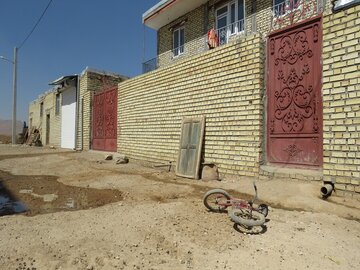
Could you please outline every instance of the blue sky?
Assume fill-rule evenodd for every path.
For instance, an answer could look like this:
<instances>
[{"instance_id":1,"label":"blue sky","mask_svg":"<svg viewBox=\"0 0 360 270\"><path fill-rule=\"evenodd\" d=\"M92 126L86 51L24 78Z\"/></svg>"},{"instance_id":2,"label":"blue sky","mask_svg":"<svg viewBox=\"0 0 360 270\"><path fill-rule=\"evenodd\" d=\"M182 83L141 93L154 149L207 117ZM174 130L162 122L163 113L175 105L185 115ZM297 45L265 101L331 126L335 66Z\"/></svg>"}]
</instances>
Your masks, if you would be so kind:
<instances>
[{"instance_id":1,"label":"blue sky","mask_svg":"<svg viewBox=\"0 0 360 270\"><path fill-rule=\"evenodd\" d=\"M144 55L144 35L145 37L145 59L150 59L156 56L156 32L142 25L142 14L148 9L158 2L158 0L53 0L43 19L30 37L19 51L18 56L17 119L27 121L28 115L28 104L42 93L50 89L48 83L64 75L77 74L81 73L87 66L132 77L141 74L141 65ZM50 0L0 0L0 55L13 60L13 48L20 45L33 27ZM0 119L12 119L12 65L6 61L0 60Z\"/></svg>"}]
</instances>

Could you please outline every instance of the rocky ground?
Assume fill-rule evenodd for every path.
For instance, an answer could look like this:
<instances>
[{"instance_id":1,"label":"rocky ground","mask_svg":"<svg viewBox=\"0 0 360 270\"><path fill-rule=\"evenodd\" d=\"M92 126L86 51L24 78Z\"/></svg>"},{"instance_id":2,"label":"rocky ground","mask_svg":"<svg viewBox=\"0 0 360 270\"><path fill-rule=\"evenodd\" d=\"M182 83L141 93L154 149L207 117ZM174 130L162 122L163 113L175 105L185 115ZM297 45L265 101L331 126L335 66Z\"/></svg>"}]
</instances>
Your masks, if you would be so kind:
<instances>
[{"instance_id":1,"label":"rocky ground","mask_svg":"<svg viewBox=\"0 0 360 270\"><path fill-rule=\"evenodd\" d=\"M212 213L207 211L202 202L203 194L212 187L226 188L231 194L245 197L252 193L251 179L225 179L221 181L199 181L176 177L174 173L143 166L130 160L129 164L116 164L113 160L105 161L103 154L92 152L74 152L52 149L5 145L0 145L0 195L2 206L0 221L0 269L210 269L359 269L360 263L360 211L359 200L332 195L326 202L319 197L320 184L278 180L257 181L260 197L272 207L264 226L248 229L235 225L225 213ZM4 209L6 198L17 202L13 206L23 213L11 214L11 209Z\"/></svg>"}]
</instances>

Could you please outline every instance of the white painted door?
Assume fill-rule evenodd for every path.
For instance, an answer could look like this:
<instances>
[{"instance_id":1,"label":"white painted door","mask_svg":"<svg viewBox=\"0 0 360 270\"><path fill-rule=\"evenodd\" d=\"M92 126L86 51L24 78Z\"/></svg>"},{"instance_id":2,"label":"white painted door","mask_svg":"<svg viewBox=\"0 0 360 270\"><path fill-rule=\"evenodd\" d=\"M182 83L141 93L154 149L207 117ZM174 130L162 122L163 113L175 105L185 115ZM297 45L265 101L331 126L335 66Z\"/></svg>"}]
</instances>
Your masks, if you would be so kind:
<instances>
[{"instance_id":1,"label":"white painted door","mask_svg":"<svg viewBox=\"0 0 360 270\"><path fill-rule=\"evenodd\" d=\"M74 149L75 147L75 137L76 133L75 130L76 124L75 126L76 116L76 87L72 87L62 92L62 96L61 117L61 148Z\"/></svg>"}]
</instances>

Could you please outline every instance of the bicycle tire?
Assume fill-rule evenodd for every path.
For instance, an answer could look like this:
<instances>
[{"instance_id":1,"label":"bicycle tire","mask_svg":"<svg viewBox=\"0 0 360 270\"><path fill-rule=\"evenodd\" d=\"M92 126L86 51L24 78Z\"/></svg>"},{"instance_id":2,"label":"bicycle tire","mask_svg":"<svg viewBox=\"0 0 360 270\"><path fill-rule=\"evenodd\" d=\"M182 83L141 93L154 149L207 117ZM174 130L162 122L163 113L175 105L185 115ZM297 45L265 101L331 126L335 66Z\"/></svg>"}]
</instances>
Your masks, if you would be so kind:
<instances>
[{"instance_id":1,"label":"bicycle tire","mask_svg":"<svg viewBox=\"0 0 360 270\"><path fill-rule=\"evenodd\" d=\"M219 198L227 201L231 198L229 194L224 190L220 189L212 189L205 193L204 197L203 198L203 202L206 208L213 212L222 212L229 206L225 205L220 205L216 202ZM211 202L212 195L215 195L216 200L215 202Z\"/></svg>"},{"instance_id":2,"label":"bicycle tire","mask_svg":"<svg viewBox=\"0 0 360 270\"><path fill-rule=\"evenodd\" d=\"M268 207L269 206L265 204L261 204L257 207L256 211L262 214L266 217L267 217L269 211Z\"/></svg>"},{"instance_id":3,"label":"bicycle tire","mask_svg":"<svg viewBox=\"0 0 360 270\"><path fill-rule=\"evenodd\" d=\"M262 226L265 222L265 216L262 214L256 211L252 211L250 215L250 210L241 208L239 209L232 209L229 213L229 215L233 222L237 223L237 224L249 227L258 226Z\"/></svg>"}]
</instances>

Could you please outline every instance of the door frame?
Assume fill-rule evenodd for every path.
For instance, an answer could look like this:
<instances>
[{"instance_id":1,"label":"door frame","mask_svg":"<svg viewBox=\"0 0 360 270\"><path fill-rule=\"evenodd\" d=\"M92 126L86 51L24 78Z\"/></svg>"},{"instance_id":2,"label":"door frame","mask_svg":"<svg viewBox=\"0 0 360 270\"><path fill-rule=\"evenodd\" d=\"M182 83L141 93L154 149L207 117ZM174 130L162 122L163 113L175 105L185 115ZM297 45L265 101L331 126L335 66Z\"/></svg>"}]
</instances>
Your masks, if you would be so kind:
<instances>
[{"instance_id":1,"label":"door frame","mask_svg":"<svg viewBox=\"0 0 360 270\"><path fill-rule=\"evenodd\" d=\"M117 151L117 141L118 133L117 129L118 123L118 87L116 86L112 86L114 87L110 87L104 88L94 94L92 98L92 107L91 134L91 148L96 151L103 151L112 152ZM115 101L114 99L116 110L115 118L116 120L115 127L115 131L116 135L115 138L110 139L112 140L116 139L115 140L115 148L113 149L108 149L107 145L106 130L105 122L106 118L106 94L114 90L116 94L115 97ZM101 144L103 146L102 149L99 148L95 146L94 140L100 140L100 138L95 138L95 137L94 133L96 132L95 121L96 120L95 115L95 97L102 95L103 95L102 112L103 137L101 139L103 140Z\"/></svg>"},{"instance_id":2,"label":"door frame","mask_svg":"<svg viewBox=\"0 0 360 270\"><path fill-rule=\"evenodd\" d=\"M317 169L322 169L323 165L323 114L322 77L323 72L322 69L322 49L323 43L322 22L323 18L322 14L312 17L283 28L275 30L269 33L266 40L266 45L265 82L266 87L265 91L264 110L264 118L265 122L264 129L264 153L263 157L266 164L273 166L278 166L290 168ZM321 79L318 80L319 95L317 98L317 100L320 104L319 108L321 111L318 116L319 128L319 142L322 143L318 146L321 148L318 153L319 153L319 164L314 166L308 165L295 164L281 163L273 162L269 161L269 129L270 131L269 122L269 92L270 82L268 77L269 75L269 59L271 46L270 37L276 35L280 34L284 32L291 32L308 24L311 24L318 21L318 41L321 45L320 46L320 60L318 64L319 74L321 74Z\"/></svg>"}]
</instances>

